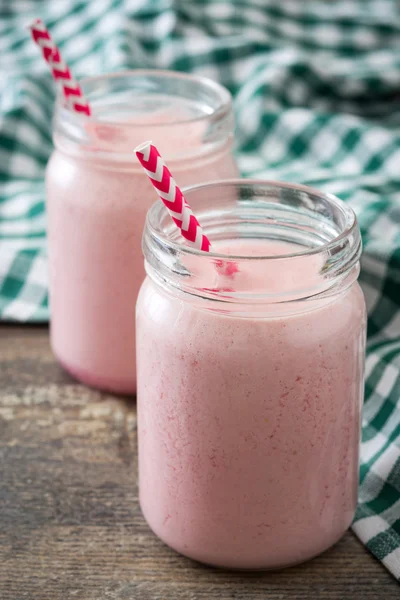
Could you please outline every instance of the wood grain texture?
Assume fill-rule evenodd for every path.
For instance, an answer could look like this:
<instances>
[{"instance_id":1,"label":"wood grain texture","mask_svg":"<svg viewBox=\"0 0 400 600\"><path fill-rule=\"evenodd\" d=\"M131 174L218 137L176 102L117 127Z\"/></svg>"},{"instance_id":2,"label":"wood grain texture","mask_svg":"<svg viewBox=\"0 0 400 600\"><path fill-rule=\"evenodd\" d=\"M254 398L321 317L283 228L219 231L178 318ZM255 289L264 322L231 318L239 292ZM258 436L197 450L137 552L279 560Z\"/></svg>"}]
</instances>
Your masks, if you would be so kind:
<instances>
[{"instance_id":1,"label":"wood grain texture","mask_svg":"<svg viewBox=\"0 0 400 600\"><path fill-rule=\"evenodd\" d=\"M24 327L1 325L0 333L0 600L215 600L301 600L310 599L333 600L398 599L400 595L398 584L349 532L331 551L307 564L277 573L239 573L205 567L179 556L160 542L150 531L140 513L137 492L136 414L134 400L100 393L81 386L61 370L55 362L49 347L47 329L43 327Z\"/></svg>"}]
</instances>

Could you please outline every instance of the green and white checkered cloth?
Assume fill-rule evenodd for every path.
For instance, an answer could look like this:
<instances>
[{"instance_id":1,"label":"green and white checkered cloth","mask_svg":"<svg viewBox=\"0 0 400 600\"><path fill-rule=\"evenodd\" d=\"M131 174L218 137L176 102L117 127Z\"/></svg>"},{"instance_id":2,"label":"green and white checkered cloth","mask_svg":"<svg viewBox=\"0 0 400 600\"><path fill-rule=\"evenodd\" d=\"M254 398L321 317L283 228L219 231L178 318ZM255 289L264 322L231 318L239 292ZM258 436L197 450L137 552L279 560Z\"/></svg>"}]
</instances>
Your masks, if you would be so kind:
<instances>
[{"instance_id":1,"label":"green and white checkered cloth","mask_svg":"<svg viewBox=\"0 0 400 600\"><path fill-rule=\"evenodd\" d=\"M353 531L396 577L400 578L400 136L400 5L398 0L133 0L59 1L15 0L0 4L0 313L1 319L35 322L48 320L44 195L43 174L52 147L51 122L54 88L47 68L24 27L34 16L43 18L78 77L137 67L173 69L194 72L218 80L232 91L237 123L238 160L243 174L309 184L333 193L352 204L358 215L364 242L361 280L367 300L369 323L366 393L362 436L359 504Z\"/></svg>"}]
</instances>

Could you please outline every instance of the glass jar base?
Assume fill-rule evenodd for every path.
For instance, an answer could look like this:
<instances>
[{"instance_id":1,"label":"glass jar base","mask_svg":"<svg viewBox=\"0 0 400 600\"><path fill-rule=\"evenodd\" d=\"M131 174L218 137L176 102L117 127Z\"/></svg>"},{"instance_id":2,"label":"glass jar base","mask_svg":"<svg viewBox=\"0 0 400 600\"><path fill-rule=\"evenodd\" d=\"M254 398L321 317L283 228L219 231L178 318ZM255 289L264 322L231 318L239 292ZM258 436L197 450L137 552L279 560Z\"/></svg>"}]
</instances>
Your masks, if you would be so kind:
<instances>
[{"instance_id":1,"label":"glass jar base","mask_svg":"<svg viewBox=\"0 0 400 600\"><path fill-rule=\"evenodd\" d=\"M58 362L64 370L70 374L75 379L89 387L103 391L121 395L132 395L136 394L136 381L132 379L130 380L118 380L108 377L103 377L68 362L60 358L53 348L53 353L54 353Z\"/></svg>"},{"instance_id":2,"label":"glass jar base","mask_svg":"<svg viewBox=\"0 0 400 600\"><path fill-rule=\"evenodd\" d=\"M342 538L346 532L344 532L332 543L324 549L301 559L273 566L253 566L245 567L224 565L195 559L190 556L177 551L169 545L169 547L179 554L188 558L205 566L221 570L236 571L245 573L268 572L277 572L295 567L309 562L333 548Z\"/></svg>"},{"instance_id":3,"label":"glass jar base","mask_svg":"<svg viewBox=\"0 0 400 600\"><path fill-rule=\"evenodd\" d=\"M278 557L274 556L275 562L269 561L264 558L247 560L241 560L237 558L231 559L219 560L214 557L206 558L206 552L192 551L187 547L170 541L156 530L148 521L141 505L141 510L146 522L153 533L167 546L177 553L201 564L211 567L225 570L250 572L261 571L279 571L299 565L312 560L330 549L338 543L350 526L350 522L347 527L331 537L326 543L303 552L301 557L291 557L286 560L282 558L280 562L276 561Z\"/></svg>"}]
</instances>

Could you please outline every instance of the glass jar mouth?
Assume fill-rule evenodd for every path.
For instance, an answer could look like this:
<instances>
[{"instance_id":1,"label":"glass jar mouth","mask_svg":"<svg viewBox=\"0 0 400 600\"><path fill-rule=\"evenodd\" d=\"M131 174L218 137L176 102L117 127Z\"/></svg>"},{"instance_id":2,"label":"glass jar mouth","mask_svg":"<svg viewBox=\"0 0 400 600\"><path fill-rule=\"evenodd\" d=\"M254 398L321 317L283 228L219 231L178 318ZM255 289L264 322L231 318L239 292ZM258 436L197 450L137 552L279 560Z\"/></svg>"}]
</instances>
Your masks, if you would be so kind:
<instances>
[{"instance_id":1,"label":"glass jar mouth","mask_svg":"<svg viewBox=\"0 0 400 600\"><path fill-rule=\"evenodd\" d=\"M170 218L163 203L159 200L149 209L146 220L146 227L151 235L172 252L181 252L199 256L206 255L217 260L248 260L252 261L267 260L277 260L298 257L326 252L334 248L354 232L358 227L356 215L352 208L335 196L301 184L288 183L271 180L251 179L247 180L239 179L232 179L220 181L213 181L198 185L191 186L184 189L184 194L191 206L191 192L206 192L213 189L217 184L233 188L244 185L248 186L271 187L271 189L291 190L297 192L320 197L328 202L339 211L343 219L342 231L330 240L323 241L318 247L308 248L294 252L286 252L279 254L252 255L238 254L229 254L211 249L208 253L188 245L175 226L168 222ZM167 221L167 228L161 225ZM203 220L198 219L202 225Z\"/></svg>"},{"instance_id":2,"label":"glass jar mouth","mask_svg":"<svg viewBox=\"0 0 400 600\"><path fill-rule=\"evenodd\" d=\"M77 113L69 106L61 92L58 93L54 116L54 144L68 153L81 151L99 160L112 158L124 162L137 163L132 149L146 139L152 139L168 160L183 160L209 154L231 143L234 123L231 94L222 85L204 77L177 72L138 69L84 78L79 82L93 112L90 117ZM185 138L185 145L180 141Z\"/></svg>"},{"instance_id":3,"label":"glass jar mouth","mask_svg":"<svg viewBox=\"0 0 400 600\"><path fill-rule=\"evenodd\" d=\"M189 117L181 117L167 123L160 123L160 126L168 127L176 125L195 122L211 116L215 118L222 118L232 111L232 97L229 91L223 86L207 77L179 72L154 69L131 69L103 75L91 76L80 79L79 83L90 105L94 110L90 120L103 125L117 126L115 120L100 119L96 118L96 104L99 99L97 95L102 90L102 86L106 81L131 78L138 79L147 77L157 79L161 82L175 82L203 88L213 95L217 103L215 107L211 109L208 115L200 115ZM57 105L64 111L76 119L77 123L83 123L88 119L84 114L75 112L71 106L66 102L62 92L59 88L56 97ZM138 122L133 126L146 128L148 124ZM149 86L149 91L153 90ZM123 127L128 126L123 123Z\"/></svg>"},{"instance_id":4,"label":"glass jar mouth","mask_svg":"<svg viewBox=\"0 0 400 600\"><path fill-rule=\"evenodd\" d=\"M358 276L361 247L361 237L355 213L350 207L334 196L303 185L264 180L231 179L193 186L183 191L188 202L211 243L211 252L204 252L187 244L160 200L148 211L143 238L143 251L148 275L166 287L172 287L196 296L227 302L248 303L275 303L314 298L338 293L339 289L346 289Z\"/></svg>"}]
</instances>

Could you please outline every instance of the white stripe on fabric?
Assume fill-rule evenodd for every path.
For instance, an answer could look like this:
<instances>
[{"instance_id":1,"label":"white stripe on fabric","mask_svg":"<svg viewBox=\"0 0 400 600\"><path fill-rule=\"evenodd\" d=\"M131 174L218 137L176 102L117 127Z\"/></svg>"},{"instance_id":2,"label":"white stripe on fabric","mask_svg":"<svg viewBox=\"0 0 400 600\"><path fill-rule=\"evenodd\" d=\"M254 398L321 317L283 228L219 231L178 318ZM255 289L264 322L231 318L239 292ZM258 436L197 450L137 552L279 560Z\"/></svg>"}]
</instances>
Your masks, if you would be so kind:
<instances>
[{"instance_id":1,"label":"white stripe on fabric","mask_svg":"<svg viewBox=\"0 0 400 600\"><path fill-rule=\"evenodd\" d=\"M391 392L396 381L399 376L399 370L391 364L388 364L385 368L384 372L381 378L376 387L376 392L382 396L382 397L387 398Z\"/></svg>"},{"instance_id":2,"label":"white stripe on fabric","mask_svg":"<svg viewBox=\"0 0 400 600\"><path fill-rule=\"evenodd\" d=\"M361 457L363 462L371 460L387 442L387 438L381 432L377 432L374 438L368 441L361 444ZM397 449L393 446L389 446L385 451L374 464L376 467L375 471L379 470L379 464L384 464L386 459L386 455L390 456L392 460L388 462L389 466L393 461L392 467L394 463L397 455Z\"/></svg>"},{"instance_id":3,"label":"white stripe on fabric","mask_svg":"<svg viewBox=\"0 0 400 600\"><path fill-rule=\"evenodd\" d=\"M366 543L375 536L388 530L389 526L381 516L377 514L372 515L358 520L353 524L352 528L364 543Z\"/></svg>"},{"instance_id":4,"label":"white stripe on fabric","mask_svg":"<svg viewBox=\"0 0 400 600\"><path fill-rule=\"evenodd\" d=\"M394 576L398 579L400 578L400 546L394 550L388 555L382 561L386 568L391 571Z\"/></svg>"},{"instance_id":5,"label":"white stripe on fabric","mask_svg":"<svg viewBox=\"0 0 400 600\"><path fill-rule=\"evenodd\" d=\"M383 487L385 480L388 476L400 455L400 449L393 444L388 446L379 458L375 462L366 476L360 489L359 495L360 501L364 503L369 502L377 496ZM365 461L365 456L363 448L366 444L362 444L361 456Z\"/></svg>"}]
</instances>

